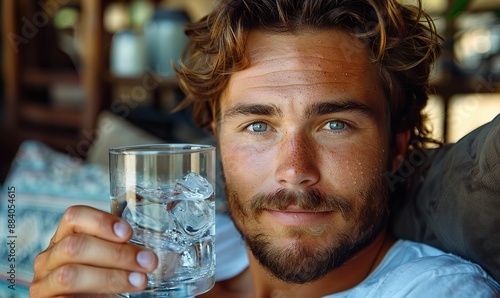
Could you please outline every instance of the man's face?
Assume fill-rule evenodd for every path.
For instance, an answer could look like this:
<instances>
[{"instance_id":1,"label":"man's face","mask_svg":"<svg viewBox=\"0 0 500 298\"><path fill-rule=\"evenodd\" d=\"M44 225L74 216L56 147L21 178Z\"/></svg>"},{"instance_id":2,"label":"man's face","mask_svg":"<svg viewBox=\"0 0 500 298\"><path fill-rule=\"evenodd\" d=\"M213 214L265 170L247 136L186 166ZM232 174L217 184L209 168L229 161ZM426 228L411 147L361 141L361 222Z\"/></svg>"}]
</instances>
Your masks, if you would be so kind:
<instances>
[{"instance_id":1,"label":"man's face","mask_svg":"<svg viewBox=\"0 0 500 298\"><path fill-rule=\"evenodd\" d=\"M302 283L318 279L350 258L354 253L368 244L384 225L387 214L387 189L383 178L389 164L388 115L384 97L369 61L366 49L347 33L336 29L313 32L303 32L297 35L251 32L248 37L249 67L232 75L221 102L221 116L218 136L230 210L236 225L244 237L253 254L261 264L277 277L287 282Z\"/></svg>"}]
</instances>

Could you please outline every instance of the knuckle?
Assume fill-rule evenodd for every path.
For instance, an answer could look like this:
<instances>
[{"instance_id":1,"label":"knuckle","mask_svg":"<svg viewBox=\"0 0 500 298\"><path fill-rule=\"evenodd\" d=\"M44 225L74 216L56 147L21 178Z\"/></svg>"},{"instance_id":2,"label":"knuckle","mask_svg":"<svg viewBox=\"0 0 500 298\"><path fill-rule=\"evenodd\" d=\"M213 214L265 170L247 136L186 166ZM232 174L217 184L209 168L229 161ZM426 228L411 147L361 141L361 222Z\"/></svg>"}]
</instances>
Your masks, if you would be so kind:
<instances>
[{"instance_id":1,"label":"knuckle","mask_svg":"<svg viewBox=\"0 0 500 298\"><path fill-rule=\"evenodd\" d=\"M78 270L76 266L72 265L65 265L61 267L60 267L54 271L54 281L56 285L57 286L63 289L70 289L74 288L78 279Z\"/></svg>"},{"instance_id":2,"label":"knuckle","mask_svg":"<svg viewBox=\"0 0 500 298\"><path fill-rule=\"evenodd\" d=\"M29 289L29 297L40 297L38 287L39 289L38 282L34 281L30 284Z\"/></svg>"},{"instance_id":3,"label":"knuckle","mask_svg":"<svg viewBox=\"0 0 500 298\"><path fill-rule=\"evenodd\" d=\"M44 252L42 252L35 257L33 265L35 273L41 271L45 263L46 259L46 253Z\"/></svg>"},{"instance_id":4,"label":"knuckle","mask_svg":"<svg viewBox=\"0 0 500 298\"><path fill-rule=\"evenodd\" d=\"M113 250L110 254L110 259L113 264L118 264L121 262L123 253L123 249L121 245L120 245L114 249Z\"/></svg>"},{"instance_id":5,"label":"knuckle","mask_svg":"<svg viewBox=\"0 0 500 298\"><path fill-rule=\"evenodd\" d=\"M125 281L127 280L125 274L116 270L113 270L106 274L106 280L107 290L110 292L120 292L122 291L128 287L128 283Z\"/></svg>"},{"instance_id":6,"label":"knuckle","mask_svg":"<svg viewBox=\"0 0 500 298\"><path fill-rule=\"evenodd\" d=\"M107 229L109 226L110 225L109 214L104 212L99 212L96 219L97 227L101 230L107 230Z\"/></svg>"},{"instance_id":7,"label":"knuckle","mask_svg":"<svg viewBox=\"0 0 500 298\"><path fill-rule=\"evenodd\" d=\"M69 206L71 207L67 208L62 217L62 219L61 221L69 225L74 225L79 213L79 207L77 206Z\"/></svg>"},{"instance_id":8,"label":"knuckle","mask_svg":"<svg viewBox=\"0 0 500 298\"><path fill-rule=\"evenodd\" d=\"M55 244L57 241L57 232L56 230L56 234L54 234L50 240L49 244L47 248L48 249L54 245L55 245Z\"/></svg>"},{"instance_id":9,"label":"knuckle","mask_svg":"<svg viewBox=\"0 0 500 298\"><path fill-rule=\"evenodd\" d=\"M76 257L84 250L85 238L83 235L77 234L73 234L66 237L59 243L56 255L62 254L70 258L74 258Z\"/></svg>"},{"instance_id":10,"label":"knuckle","mask_svg":"<svg viewBox=\"0 0 500 298\"><path fill-rule=\"evenodd\" d=\"M118 264L127 259L127 254L126 245L116 245L112 251L111 250L110 257L111 261L115 264Z\"/></svg>"}]
</instances>

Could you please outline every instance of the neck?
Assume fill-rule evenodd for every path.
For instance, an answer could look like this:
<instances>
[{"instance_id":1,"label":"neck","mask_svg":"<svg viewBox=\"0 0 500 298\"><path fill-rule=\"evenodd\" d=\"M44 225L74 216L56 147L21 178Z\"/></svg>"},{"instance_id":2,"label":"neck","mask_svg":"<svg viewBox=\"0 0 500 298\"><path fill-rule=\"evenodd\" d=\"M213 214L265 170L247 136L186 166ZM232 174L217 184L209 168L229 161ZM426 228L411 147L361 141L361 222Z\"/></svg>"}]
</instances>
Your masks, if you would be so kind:
<instances>
[{"instance_id":1,"label":"neck","mask_svg":"<svg viewBox=\"0 0 500 298\"><path fill-rule=\"evenodd\" d=\"M355 286L364 280L380 263L395 241L388 233L384 230L366 247L357 253L348 261L340 267L332 271L319 280L311 283L301 284L292 284L286 283L272 276L266 269L262 267L249 250L250 268L253 284L253 297L291 297L319 297L347 290Z\"/></svg>"}]
</instances>

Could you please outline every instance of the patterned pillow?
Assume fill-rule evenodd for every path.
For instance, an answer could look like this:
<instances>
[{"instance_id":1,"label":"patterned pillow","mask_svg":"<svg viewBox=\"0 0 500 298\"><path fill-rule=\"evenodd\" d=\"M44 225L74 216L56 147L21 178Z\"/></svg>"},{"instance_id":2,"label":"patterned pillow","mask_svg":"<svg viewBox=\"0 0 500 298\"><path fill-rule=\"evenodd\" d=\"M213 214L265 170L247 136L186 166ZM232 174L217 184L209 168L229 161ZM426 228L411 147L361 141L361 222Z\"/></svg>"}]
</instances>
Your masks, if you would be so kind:
<instances>
[{"instance_id":1,"label":"patterned pillow","mask_svg":"<svg viewBox=\"0 0 500 298\"><path fill-rule=\"evenodd\" d=\"M0 280L2 280L0 297L28 297L27 287L33 278L33 263L36 255L47 247L62 215L69 206L82 204L92 206L102 210L109 211L109 181L106 168L93 164L85 164L79 159L55 151L46 145L35 141L27 141L22 143L12 164L10 173L1 189L0 212L0 218L4 221L0 225L0 233L9 245L0 245ZM15 291L8 287L14 285Z\"/></svg>"}]
</instances>

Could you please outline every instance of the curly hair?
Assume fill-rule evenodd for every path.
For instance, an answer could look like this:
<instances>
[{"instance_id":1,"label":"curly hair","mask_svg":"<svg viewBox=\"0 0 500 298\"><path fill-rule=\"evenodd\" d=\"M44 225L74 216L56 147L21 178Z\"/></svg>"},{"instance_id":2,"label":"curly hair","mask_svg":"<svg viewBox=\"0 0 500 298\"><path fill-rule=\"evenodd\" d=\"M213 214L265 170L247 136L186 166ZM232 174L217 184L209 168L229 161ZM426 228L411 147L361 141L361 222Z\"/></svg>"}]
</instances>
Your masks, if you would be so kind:
<instances>
[{"instance_id":1,"label":"curly hair","mask_svg":"<svg viewBox=\"0 0 500 298\"><path fill-rule=\"evenodd\" d=\"M187 96L178 108L192 104L194 122L201 126L207 126L213 121L219 119L220 108L219 100L232 74L247 67L246 34L251 30L262 30L268 32L299 32L305 29L341 29L355 36L368 50L371 62L377 71L381 85L387 99L390 112L390 130L393 137L397 132L410 131L409 151L424 147L433 141L422 111L428 99L429 87L429 77L432 64L441 52L440 40L432 20L422 9L422 4L419 0L416 6L405 6L394 0L219 0L215 4L211 13L197 22L188 25L185 32L191 38L183 56L183 61L176 70L182 89Z\"/></svg>"}]
</instances>

